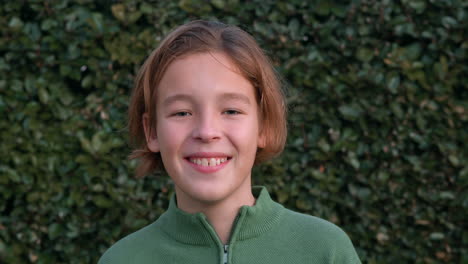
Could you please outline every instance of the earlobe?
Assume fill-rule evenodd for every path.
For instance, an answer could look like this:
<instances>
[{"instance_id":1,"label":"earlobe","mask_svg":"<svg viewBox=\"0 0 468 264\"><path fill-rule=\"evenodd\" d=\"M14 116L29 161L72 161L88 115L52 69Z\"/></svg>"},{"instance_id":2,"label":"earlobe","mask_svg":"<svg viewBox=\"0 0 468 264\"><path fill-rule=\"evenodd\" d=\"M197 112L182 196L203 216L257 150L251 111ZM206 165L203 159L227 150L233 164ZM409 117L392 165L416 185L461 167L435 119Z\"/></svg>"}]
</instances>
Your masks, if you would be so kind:
<instances>
[{"instance_id":1,"label":"earlobe","mask_svg":"<svg viewBox=\"0 0 468 264\"><path fill-rule=\"evenodd\" d=\"M148 148L150 151L155 153L159 152L159 146L157 136L155 131L150 131L151 126L150 123L149 115L145 112L142 119L144 131L146 139L146 143Z\"/></svg>"}]
</instances>

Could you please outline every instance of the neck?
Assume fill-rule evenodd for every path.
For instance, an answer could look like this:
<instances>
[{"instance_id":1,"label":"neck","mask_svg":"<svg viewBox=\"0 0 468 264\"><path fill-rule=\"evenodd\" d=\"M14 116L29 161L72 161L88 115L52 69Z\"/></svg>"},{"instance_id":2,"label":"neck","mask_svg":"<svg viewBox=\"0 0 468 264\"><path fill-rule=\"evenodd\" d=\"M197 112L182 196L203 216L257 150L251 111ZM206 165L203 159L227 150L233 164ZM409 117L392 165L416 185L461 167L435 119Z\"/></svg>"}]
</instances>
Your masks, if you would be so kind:
<instances>
[{"instance_id":1,"label":"neck","mask_svg":"<svg viewBox=\"0 0 468 264\"><path fill-rule=\"evenodd\" d=\"M195 213L200 212L205 215L217 234L223 244L228 244L232 228L240 208L245 205L252 206L255 204L255 199L249 186L248 191L240 192L236 193L225 199L213 202L199 201L192 199L186 199L185 195L180 195L182 192L176 188L177 202L179 209L188 213Z\"/></svg>"}]
</instances>

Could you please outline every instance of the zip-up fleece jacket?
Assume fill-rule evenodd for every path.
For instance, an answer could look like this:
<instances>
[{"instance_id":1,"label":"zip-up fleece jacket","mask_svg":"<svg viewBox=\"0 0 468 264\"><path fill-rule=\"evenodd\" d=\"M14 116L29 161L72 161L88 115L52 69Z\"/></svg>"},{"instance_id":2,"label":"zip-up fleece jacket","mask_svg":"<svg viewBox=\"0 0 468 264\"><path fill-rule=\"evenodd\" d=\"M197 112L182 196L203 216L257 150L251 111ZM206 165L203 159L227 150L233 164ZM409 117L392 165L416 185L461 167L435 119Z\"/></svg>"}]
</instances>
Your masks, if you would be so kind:
<instances>
[{"instance_id":1,"label":"zip-up fleece jacket","mask_svg":"<svg viewBox=\"0 0 468 264\"><path fill-rule=\"evenodd\" d=\"M253 187L253 194L257 198L254 206L245 206L241 207L232 229L228 246L222 244L214 229L203 213L189 214L184 212L177 208L175 196L171 198L168 210L153 223L123 238L106 251L99 261L99 264L132 264L193 263L208 264L212 263L245 264L317 264L321 263L354 264L360 262L352 243L343 230L333 224L319 218L294 212L273 201L264 187Z\"/></svg>"}]
</instances>

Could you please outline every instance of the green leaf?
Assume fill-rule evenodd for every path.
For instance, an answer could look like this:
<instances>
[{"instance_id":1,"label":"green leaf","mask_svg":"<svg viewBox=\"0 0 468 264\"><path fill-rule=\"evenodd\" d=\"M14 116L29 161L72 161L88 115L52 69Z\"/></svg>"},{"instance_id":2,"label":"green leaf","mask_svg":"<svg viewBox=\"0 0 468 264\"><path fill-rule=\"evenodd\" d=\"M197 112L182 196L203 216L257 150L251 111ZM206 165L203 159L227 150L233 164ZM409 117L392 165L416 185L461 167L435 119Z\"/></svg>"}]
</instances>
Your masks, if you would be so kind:
<instances>
[{"instance_id":1,"label":"green leaf","mask_svg":"<svg viewBox=\"0 0 468 264\"><path fill-rule=\"evenodd\" d=\"M124 22L125 22L125 6L126 5L118 3L120 4L115 4L111 6L111 11L115 18L116 17L119 21Z\"/></svg>"},{"instance_id":2,"label":"green leaf","mask_svg":"<svg viewBox=\"0 0 468 264\"><path fill-rule=\"evenodd\" d=\"M49 102L49 94L46 88L42 87L40 89L39 87L38 94L39 98L41 102L41 103L46 104Z\"/></svg>"},{"instance_id":3,"label":"green leaf","mask_svg":"<svg viewBox=\"0 0 468 264\"><path fill-rule=\"evenodd\" d=\"M355 169L359 169L360 167L360 163L356 156L357 155L353 152L348 152L347 156L347 160L350 165Z\"/></svg>"},{"instance_id":4,"label":"green leaf","mask_svg":"<svg viewBox=\"0 0 468 264\"><path fill-rule=\"evenodd\" d=\"M441 21L444 27L449 28L449 29L456 26L457 24L457 20L452 17L448 16L444 16Z\"/></svg>"},{"instance_id":5,"label":"green leaf","mask_svg":"<svg viewBox=\"0 0 468 264\"><path fill-rule=\"evenodd\" d=\"M188 13L198 14L199 15L207 13L211 11L212 9L209 3L210 2L205 1L185 0L180 0L179 2L179 6L180 8Z\"/></svg>"},{"instance_id":6,"label":"green leaf","mask_svg":"<svg viewBox=\"0 0 468 264\"><path fill-rule=\"evenodd\" d=\"M97 195L93 200L93 201L98 207L105 208L110 208L113 204L113 202L109 199L105 197L102 195Z\"/></svg>"},{"instance_id":7,"label":"green leaf","mask_svg":"<svg viewBox=\"0 0 468 264\"><path fill-rule=\"evenodd\" d=\"M323 138L321 138L317 143L318 147L323 151L327 153L328 151L329 153L330 147L330 146L327 141Z\"/></svg>"},{"instance_id":8,"label":"green leaf","mask_svg":"<svg viewBox=\"0 0 468 264\"><path fill-rule=\"evenodd\" d=\"M339 107L339 111L343 116L344 118L352 121L357 119L358 118L362 115L362 111L361 108L355 105L344 105Z\"/></svg>"},{"instance_id":9,"label":"green leaf","mask_svg":"<svg viewBox=\"0 0 468 264\"><path fill-rule=\"evenodd\" d=\"M93 79L92 75L86 75L81 82L82 87L85 88L89 88L91 87L93 83Z\"/></svg>"},{"instance_id":10,"label":"green leaf","mask_svg":"<svg viewBox=\"0 0 468 264\"><path fill-rule=\"evenodd\" d=\"M93 28L101 34L103 34L104 33L103 18L102 14L94 12L93 14L92 12L90 23Z\"/></svg>"},{"instance_id":11,"label":"green leaf","mask_svg":"<svg viewBox=\"0 0 468 264\"><path fill-rule=\"evenodd\" d=\"M24 25L22 20L19 18L15 16L16 17L12 17L9 22L8 26L14 30L17 31L21 30L21 29L23 26Z\"/></svg>"},{"instance_id":12,"label":"green leaf","mask_svg":"<svg viewBox=\"0 0 468 264\"><path fill-rule=\"evenodd\" d=\"M448 156L448 158L450 162L453 166L457 166L456 167L460 165L460 162L456 155L451 154L451 155Z\"/></svg>"},{"instance_id":13,"label":"green leaf","mask_svg":"<svg viewBox=\"0 0 468 264\"><path fill-rule=\"evenodd\" d=\"M94 151L100 153L102 151L103 143L101 139L102 132L98 132L94 134L91 141L91 146Z\"/></svg>"},{"instance_id":14,"label":"green leaf","mask_svg":"<svg viewBox=\"0 0 468 264\"><path fill-rule=\"evenodd\" d=\"M439 62L435 63L433 67L433 71L436 76L437 76L439 80L444 80L447 75L448 71L448 66L447 59L445 56L441 56Z\"/></svg>"},{"instance_id":15,"label":"green leaf","mask_svg":"<svg viewBox=\"0 0 468 264\"><path fill-rule=\"evenodd\" d=\"M374 51L372 49L366 48L358 48L356 56L360 61L367 62L371 61L374 55Z\"/></svg>"},{"instance_id":16,"label":"green leaf","mask_svg":"<svg viewBox=\"0 0 468 264\"><path fill-rule=\"evenodd\" d=\"M42 21L41 25L41 29L45 31L47 31L56 26L57 25L57 21L52 19L44 19L46 20Z\"/></svg>"},{"instance_id":17,"label":"green leaf","mask_svg":"<svg viewBox=\"0 0 468 264\"><path fill-rule=\"evenodd\" d=\"M453 192L449 191L444 191L440 193L439 192L439 197L442 199L447 199L451 200L455 199L455 196Z\"/></svg>"},{"instance_id":18,"label":"green leaf","mask_svg":"<svg viewBox=\"0 0 468 264\"><path fill-rule=\"evenodd\" d=\"M444 239L445 235L442 233L438 232L434 232L430 234L430 239L433 240L440 240Z\"/></svg>"},{"instance_id":19,"label":"green leaf","mask_svg":"<svg viewBox=\"0 0 468 264\"><path fill-rule=\"evenodd\" d=\"M329 1L322 0L318 2L318 3L313 10L314 10L315 13L322 16L326 16L330 13L331 9L331 5L330 1Z\"/></svg>"},{"instance_id":20,"label":"green leaf","mask_svg":"<svg viewBox=\"0 0 468 264\"><path fill-rule=\"evenodd\" d=\"M400 84L400 76L398 75L394 75L396 76L391 77L389 82L388 83L387 88L394 94L396 94L398 92L398 88Z\"/></svg>"},{"instance_id":21,"label":"green leaf","mask_svg":"<svg viewBox=\"0 0 468 264\"><path fill-rule=\"evenodd\" d=\"M420 14L423 13L426 8L426 1L424 0L412 0L408 2L409 6L415 10Z\"/></svg>"},{"instance_id":22,"label":"green leaf","mask_svg":"<svg viewBox=\"0 0 468 264\"><path fill-rule=\"evenodd\" d=\"M61 235L64 230L63 229L61 225L57 223L52 223L48 228L48 235L51 240L54 240Z\"/></svg>"},{"instance_id":23,"label":"green leaf","mask_svg":"<svg viewBox=\"0 0 468 264\"><path fill-rule=\"evenodd\" d=\"M419 58L422 50L421 46L422 45L418 43L414 43L404 48L405 55L409 60L413 61Z\"/></svg>"},{"instance_id":24,"label":"green leaf","mask_svg":"<svg viewBox=\"0 0 468 264\"><path fill-rule=\"evenodd\" d=\"M296 202L296 207L302 210L310 210L312 207L312 203L311 205L310 201L302 199L297 199Z\"/></svg>"},{"instance_id":25,"label":"green leaf","mask_svg":"<svg viewBox=\"0 0 468 264\"><path fill-rule=\"evenodd\" d=\"M59 98L63 105L68 106L72 103L74 99L72 94L67 90L69 89L62 89L61 94Z\"/></svg>"}]
</instances>

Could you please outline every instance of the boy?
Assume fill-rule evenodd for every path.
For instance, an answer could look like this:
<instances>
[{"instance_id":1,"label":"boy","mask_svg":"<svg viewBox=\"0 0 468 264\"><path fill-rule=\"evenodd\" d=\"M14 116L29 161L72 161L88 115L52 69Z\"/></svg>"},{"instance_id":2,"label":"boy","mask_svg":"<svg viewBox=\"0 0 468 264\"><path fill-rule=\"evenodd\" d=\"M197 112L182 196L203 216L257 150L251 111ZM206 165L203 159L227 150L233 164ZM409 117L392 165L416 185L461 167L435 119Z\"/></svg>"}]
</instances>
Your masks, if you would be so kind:
<instances>
[{"instance_id":1,"label":"boy","mask_svg":"<svg viewBox=\"0 0 468 264\"><path fill-rule=\"evenodd\" d=\"M284 147L286 136L285 105L279 82L271 64L253 38L241 29L216 22L194 21L175 29L147 59L138 76L130 104L129 117L130 134L138 147L131 157L142 159L136 175L142 176L157 169L164 169L175 183L175 193L166 212L154 223L120 240L104 254L99 263L314 263L360 263L350 240L341 229L324 220L290 211L272 200L265 188L251 186L251 170L253 165L279 154Z\"/></svg>"}]
</instances>

